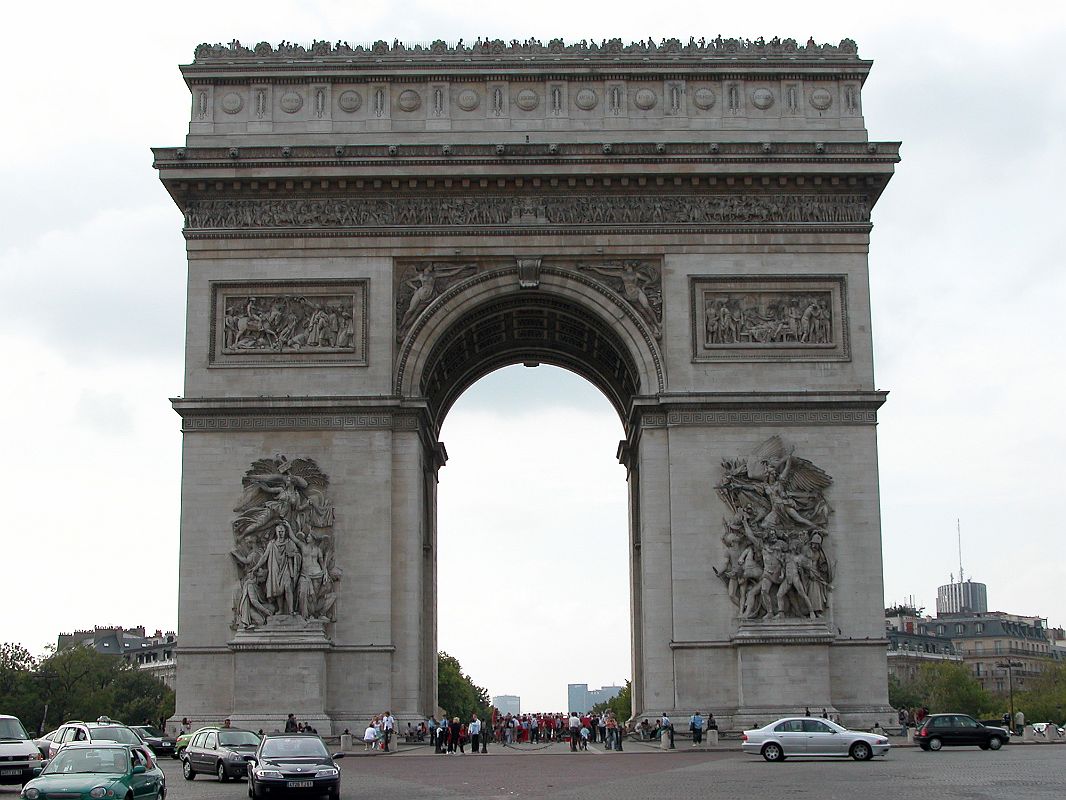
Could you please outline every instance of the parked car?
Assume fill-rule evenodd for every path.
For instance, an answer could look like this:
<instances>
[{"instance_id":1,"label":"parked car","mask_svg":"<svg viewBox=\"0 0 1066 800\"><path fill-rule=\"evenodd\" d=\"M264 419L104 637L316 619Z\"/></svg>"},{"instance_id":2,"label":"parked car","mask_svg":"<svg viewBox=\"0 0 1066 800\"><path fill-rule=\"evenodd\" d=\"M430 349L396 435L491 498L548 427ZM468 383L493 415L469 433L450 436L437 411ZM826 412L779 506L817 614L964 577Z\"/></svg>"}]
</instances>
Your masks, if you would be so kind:
<instances>
[{"instance_id":1,"label":"parked car","mask_svg":"<svg viewBox=\"0 0 1066 800\"><path fill-rule=\"evenodd\" d=\"M1006 728L986 725L965 714L936 714L926 717L915 732L914 741L923 750L937 751L946 746L977 746L985 750L997 750L1009 742L1011 736Z\"/></svg>"},{"instance_id":2,"label":"parked car","mask_svg":"<svg viewBox=\"0 0 1066 800\"><path fill-rule=\"evenodd\" d=\"M88 742L111 741L126 745L139 745L143 744L139 736L130 728L105 716L101 716L94 722L70 721L64 724L55 732L55 736L49 746L49 759L53 758L65 746L74 742Z\"/></svg>"},{"instance_id":3,"label":"parked car","mask_svg":"<svg viewBox=\"0 0 1066 800\"><path fill-rule=\"evenodd\" d=\"M166 793L165 776L148 749L142 745L133 746L106 741L88 742L83 741L66 744L43 770L37 769L39 776L28 782L21 793L22 800L42 800L53 797L88 800L99 798L123 798L134 797L138 800L164 800Z\"/></svg>"},{"instance_id":4,"label":"parked car","mask_svg":"<svg viewBox=\"0 0 1066 800\"><path fill-rule=\"evenodd\" d=\"M41 753L42 758L48 758L49 754L49 748L51 743L59 732L58 729L50 732L34 740L35 743Z\"/></svg>"},{"instance_id":5,"label":"parked car","mask_svg":"<svg viewBox=\"0 0 1066 800\"><path fill-rule=\"evenodd\" d=\"M175 742L174 737L168 736L158 729L151 726L130 726L133 731L140 737L142 741L150 747L157 756L174 756Z\"/></svg>"},{"instance_id":6,"label":"parked car","mask_svg":"<svg viewBox=\"0 0 1066 800\"><path fill-rule=\"evenodd\" d=\"M260 743L260 737L251 731L231 728L202 729L195 734L181 755L183 775L187 781L194 779L196 774L212 774L217 776L220 782L247 777L248 771L248 763L253 757Z\"/></svg>"},{"instance_id":7,"label":"parked car","mask_svg":"<svg viewBox=\"0 0 1066 800\"><path fill-rule=\"evenodd\" d=\"M16 716L0 715L0 785L23 785L33 777L35 768L41 767L42 755L35 743L29 736L21 722Z\"/></svg>"},{"instance_id":8,"label":"parked car","mask_svg":"<svg viewBox=\"0 0 1066 800\"><path fill-rule=\"evenodd\" d=\"M288 794L328 794L330 800L338 800L340 793L340 770L335 761L343 756L342 752L330 755L322 739L316 735L302 734L267 734L261 741L249 766L249 796L257 800L269 795L271 797Z\"/></svg>"},{"instance_id":9,"label":"parked car","mask_svg":"<svg viewBox=\"0 0 1066 800\"><path fill-rule=\"evenodd\" d=\"M792 717L777 720L759 729L745 731L742 737L742 752L762 756L766 761L778 762L790 757L850 757L858 761L869 760L874 756L885 756L891 747L886 736L849 730L824 718Z\"/></svg>"}]
</instances>

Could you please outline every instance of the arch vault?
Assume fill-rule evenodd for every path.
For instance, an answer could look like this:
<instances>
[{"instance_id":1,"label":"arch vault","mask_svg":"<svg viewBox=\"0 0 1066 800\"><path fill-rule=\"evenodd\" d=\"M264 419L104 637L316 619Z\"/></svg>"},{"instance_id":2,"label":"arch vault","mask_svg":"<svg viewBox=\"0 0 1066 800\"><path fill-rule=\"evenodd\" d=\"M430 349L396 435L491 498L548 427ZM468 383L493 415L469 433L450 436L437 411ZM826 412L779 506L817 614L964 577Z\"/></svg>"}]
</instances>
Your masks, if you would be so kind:
<instances>
[{"instance_id":1,"label":"arch vault","mask_svg":"<svg viewBox=\"0 0 1066 800\"><path fill-rule=\"evenodd\" d=\"M267 728L293 712L322 731L353 728L384 708L413 721L436 705L436 478L447 457L438 432L453 401L477 379L509 363L551 363L583 375L610 399L626 431L618 450L629 484L634 715L712 710L727 728L807 706L831 709L852 724L888 723L875 427L884 393L874 390L867 262L871 210L898 162L898 143L868 142L861 111L861 88L870 68L849 39L834 45L696 40L596 46L532 42L448 46L202 45L182 71L193 99L185 146L155 149L155 167L184 215L189 265L185 396L173 400L184 431L176 717Z\"/></svg>"}]
</instances>

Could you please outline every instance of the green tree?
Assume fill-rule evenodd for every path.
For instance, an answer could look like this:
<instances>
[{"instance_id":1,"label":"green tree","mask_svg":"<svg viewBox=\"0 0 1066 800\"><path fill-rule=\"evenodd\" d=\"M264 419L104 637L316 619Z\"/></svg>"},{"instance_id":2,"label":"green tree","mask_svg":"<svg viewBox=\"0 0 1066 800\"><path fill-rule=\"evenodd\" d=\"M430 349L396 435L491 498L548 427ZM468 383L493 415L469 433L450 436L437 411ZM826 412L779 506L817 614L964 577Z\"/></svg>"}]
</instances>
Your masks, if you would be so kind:
<instances>
[{"instance_id":1,"label":"green tree","mask_svg":"<svg viewBox=\"0 0 1066 800\"><path fill-rule=\"evenodd\" d=\"M956 663L923 664L915 683L923 704L934 713L955 711L979 717L994 711L998 704L972 675L965 665Z\"/></svg>"},{"instance_id":2,"label":"green tree","mask_svg":"<svg viewBox=\"0 0 1066 800\"><path fill-rule=\"evenodd\" d=\"M463 673L461 665L457 659L442 651L438 655L438 704L450 718L458 716L465 723L473 713L477 713L481 719L485 719L489 713L490 699L487 691L474 683L470 677Z\"/></svg>"},{"instance_id":3,"label":"green tree","mask_svg":"<svg viewBox=\"0 0 1066 800\"><path fill-rule=\"evenodd\" d=\"M888 683L889 702L892 707L909 709L919 707L925 703L920 686L917 681L900 681L896 676L890 676Z\"/></svg>"},{"instance_id":4,"label":"green tree","mask_svg":"<svg viewBox=\"0 0 1066 800\"><path fill-rule=\"evenodd\" d=\"M630 680L626 680L625 685L616 696L607 701L596 704L591 711L599 714L609 709L614 712L615 718L621 721L628 721L633 714L632 705L632 688Z\"/></svg>"},{"instance_id":5,"label":"green tree","mask_svg":"<svg viewBox=\"0 0 1066 800\"><path fill-rule=\"evenodd\" d=\"M40 723L43 704L40 696L42 687L36 677L37 661L22 644L4 643L0 645L0 708L3 712L18 717L29 731L35 731Z\"/></svg>"},{"instance_id":6,"label":"green tree","mask_svg":"<svg viewBox=\"0 0 1066 800\"><path fill-rule=\"evenodd\" d=\"M112 697L111 716L131 725L143 724L147 721L156 726L160 721L174 714L175 700L174 692L155 677L134 667L130 666L119 671L116 676L111 688Z\"/></svg>"},{"instance_id":7,"label":"green tree","mask_svg":"<svg viewBox=\"0 0 1066 800\"><path fill-rule=\"evenodd\" d=\"M1060 725L1066 720L1066 664L1059 663L1050 667L1038 676L1027 681L1026 691L1015 693L1015 708L1023 711L1028 722L1053 722Z\"/></svg>"}]
</instances>

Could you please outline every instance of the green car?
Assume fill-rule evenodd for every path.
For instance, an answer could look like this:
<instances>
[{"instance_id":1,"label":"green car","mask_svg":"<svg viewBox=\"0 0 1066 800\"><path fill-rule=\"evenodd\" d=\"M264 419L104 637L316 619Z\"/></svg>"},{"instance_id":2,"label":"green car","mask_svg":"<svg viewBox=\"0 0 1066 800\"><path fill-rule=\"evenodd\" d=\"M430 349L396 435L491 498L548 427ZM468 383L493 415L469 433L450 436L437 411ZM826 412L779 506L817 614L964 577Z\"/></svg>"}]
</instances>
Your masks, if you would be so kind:
<instances>
[{"instance_id":1,"label":"green car","mask_svg":"<svg viewBox=\"0 0 1066 800\"><path fill-rule=\"evenodd\" d=\"M23 788L20 796L26 800L41 800L54 797L87 800L103 800L113 798L121 800L163 800L166 795L165 776L146 748L107 742L71 743L64 746L40 773Z\"/></svg>"}]
</instances>

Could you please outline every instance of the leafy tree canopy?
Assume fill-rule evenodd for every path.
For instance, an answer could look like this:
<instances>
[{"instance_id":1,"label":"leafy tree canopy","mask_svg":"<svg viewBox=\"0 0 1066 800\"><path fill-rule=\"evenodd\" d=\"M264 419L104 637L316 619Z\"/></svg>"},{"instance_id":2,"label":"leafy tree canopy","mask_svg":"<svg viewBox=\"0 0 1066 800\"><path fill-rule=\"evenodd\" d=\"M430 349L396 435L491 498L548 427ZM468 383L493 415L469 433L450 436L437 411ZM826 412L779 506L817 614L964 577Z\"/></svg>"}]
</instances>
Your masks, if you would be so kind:
<instances>
[{"instance_id":1,"label":"leafy tree canopy","mask_svg":"<svg viewBox=\"0 0 1066 800\"><path fill-rule=\"evenodd\" d=\"M475 712L482 720L489 716L490 699L487 691L474 683L468 675L464 674L458 660L442 651L438 655L438 704L449 718L458 717L465 724Z\"/></svg>"},{"instance_id":2,"label":"leafy tree canopy","mask_svg":"<svg viewBox=\"0 0 1066 800\"><path fill-rule=\"evenodd\" d=\"M624 687L620 690L619 694L607 701L596 704L593 708L592 711L598 714L610 709L614 712L615 718L621 721L628 721L633 714L632 705L632 688L630 680L626 680Z\"/></svg>"}]
</instances>

